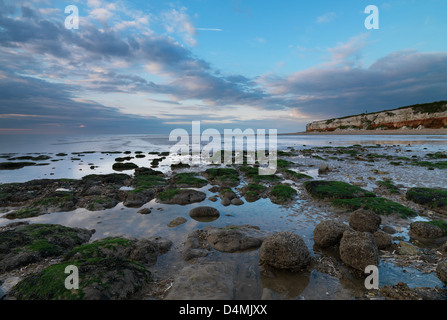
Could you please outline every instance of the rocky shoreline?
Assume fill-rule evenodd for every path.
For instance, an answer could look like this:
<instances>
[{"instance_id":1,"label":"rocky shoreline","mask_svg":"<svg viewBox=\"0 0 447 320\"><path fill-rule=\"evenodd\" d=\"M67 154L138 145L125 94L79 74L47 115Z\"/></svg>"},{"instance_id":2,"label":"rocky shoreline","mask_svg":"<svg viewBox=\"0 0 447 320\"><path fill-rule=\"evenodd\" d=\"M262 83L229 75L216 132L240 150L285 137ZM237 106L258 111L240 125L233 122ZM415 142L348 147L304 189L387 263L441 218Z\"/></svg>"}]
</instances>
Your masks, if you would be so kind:
<instances>
[{"instance_id":1,"label":"rocky shoreline","mask_svg":"<svg viewBox=\"0 0 447 320\"><path fill-rule=\"evenodd\" d=\"M0 210L9 222L0 228L0 294L2 299L191 299L237 299L242 296L263 299L297 299L306 288L310 275L316 272L329 282L344 283L353 288L348 299L412 299L445 300L447 277L447 189L425 185L415 186L409 181L393 181L382 168L403 168L445 173L447 154L440 152L399 155L400 147L354 145L349 147L290 148L279 152L278 171L274 176L259 176L256 166L242 165L196 169L185 165L173 167L166 174L156 168L164 159L151 164L151 168L128 165L130 159L117 162L117 173L85 176L81 179L41 179L20 183L0 183ZM311 227L312 237L307 240L297 227L273 232L255 224L229 224L219 227L210 225L187 232L180 243L164 237L154 236L140 238L122 237L106 237L92 241L93 229L74 228L55 224L32 223L34 218L58 212L75 212L80 209L100 213L122 203L124 207L136 210L142 215L151 215L151 210L144 205L154 201L163 206L180 206L188 214L172 220L168 226L174 232L190 218L207 224L222 218L222 213L211 204L217 203L236 212L242 207L261 200L268 200L279 209L291 207L304 200L311 210L325 212ZM365 280L365 267L383 263L418 270L421 274L434 275L443 286L413 287L401 282L369 290L357 285ZM77 292L64 288L64 267L75 264L80 270L82 286ZM158 261L173 251L178 252L180 269L173 273L159 271ZM370 166L369 174L358 179L341 181L344 166L349 171L348 164L364 168ZM252 293L241 284L248 280L258 283ZM239 261L243 256L250 260L249 265ZM208 199L203 187L213 194ZM309 175L311 170L317 170L317 174ZM366 189L371 183L376 187Z\"/></svg>"}]
</instances>

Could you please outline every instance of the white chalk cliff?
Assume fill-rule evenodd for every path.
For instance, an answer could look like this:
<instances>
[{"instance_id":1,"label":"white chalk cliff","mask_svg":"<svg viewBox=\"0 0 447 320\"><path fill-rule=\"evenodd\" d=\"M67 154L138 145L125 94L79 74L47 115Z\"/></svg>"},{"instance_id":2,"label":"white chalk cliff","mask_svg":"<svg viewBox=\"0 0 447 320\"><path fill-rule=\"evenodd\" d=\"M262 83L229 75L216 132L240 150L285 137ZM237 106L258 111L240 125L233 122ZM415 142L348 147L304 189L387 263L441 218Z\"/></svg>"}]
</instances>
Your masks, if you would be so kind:
<instances>
[{"instance_id":1,"label":"white chalk cliff","mask_svg":"<svg viewBox=\"0 0 447 320\"><path fill-rule=\"evenodd\" d=\"M436 102L411 106L390 110L378 112L345 117L319 121L309 123L306 127L306 132L321 131L319 132L342 130L393 130L407 128L419 129L426 128L432 129L447 128L447 101Z\"/></svg>"}]
</instances>

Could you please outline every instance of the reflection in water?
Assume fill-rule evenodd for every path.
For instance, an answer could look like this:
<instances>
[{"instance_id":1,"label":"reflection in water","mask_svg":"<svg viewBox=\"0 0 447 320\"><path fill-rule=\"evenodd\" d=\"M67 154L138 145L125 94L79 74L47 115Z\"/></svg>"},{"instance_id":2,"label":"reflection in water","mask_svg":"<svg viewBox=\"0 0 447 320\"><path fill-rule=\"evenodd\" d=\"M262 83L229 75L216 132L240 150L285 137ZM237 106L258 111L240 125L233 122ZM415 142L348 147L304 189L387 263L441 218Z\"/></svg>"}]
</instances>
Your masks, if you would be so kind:
<instances>
[{"instance_id":1,"label":"reflection in water","mask_svg":"<svg viewBox=\"0 0 447 320\"><path fill-rule=\"evenodd\" d=\"M308 271L294 272L286 270L281 270L264 267L260 274L262 285L264 289L262 299L293 299L301 295L309 284L310 273Z\"/></svg>"}]
</instances>

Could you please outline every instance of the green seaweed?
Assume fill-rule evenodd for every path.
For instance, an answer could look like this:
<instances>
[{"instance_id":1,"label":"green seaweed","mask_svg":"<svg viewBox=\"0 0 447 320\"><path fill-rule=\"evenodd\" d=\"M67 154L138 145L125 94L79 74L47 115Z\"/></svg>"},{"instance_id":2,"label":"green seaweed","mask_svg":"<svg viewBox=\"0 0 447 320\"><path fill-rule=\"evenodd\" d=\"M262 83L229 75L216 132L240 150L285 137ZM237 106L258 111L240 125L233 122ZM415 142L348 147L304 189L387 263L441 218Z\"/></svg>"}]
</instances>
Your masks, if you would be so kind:
<instances>
[{"instance_id":1,"label":"green seaweed","mask_svg":"<svg viewBox=\"0 0 447 320\"><path fill-rule=\"evenodd\" d=\"M412 217L417 215L417 213L409 208L402 205L393 201L380 197L358 197L360 198L344 199L336 199L331 202L331 205L335 206L335 207L347 209L353 211L362 208L366 210L370 210L380 215L384 215L397 214L404 218Z\"/></svg>"},{"instance_id":2,"label":"green seaweed","mask_svg":"<svg viewBox=\"0 0 447 320\"><path fill-rule=\"evenodd\" d=\"M297 192L295 189L287 185L280 184L278 185L277 185L271 190L270 195L274 197L276 201L277 200L278 200L282 202L286 202L291 200L296 196Z\"/></svg>"},{"instance_id":3,"label":"green seaweed","mask_svg":"<svg viewBox=\"0 0 447 320\"><path fill-rule=\"evenodd\" d=\"M422 205L426 205L431 208L447 208L447 189L443 189L441 188L437 189L433 188L425 188L415 187L417 188L412 188L407 191L406 198L414 202Z\"/></svg>"},{"instance_id":4,"label":"green seaweed","mask_svg":"<svg viewBox=\"0 0 447 320\"><path fill-rule=\"evenodd\" d=\"M306 190L314 197L318 199L324 200L337 199L348 199L360 197L373 197L377 196L373 193L356 186L350 184L345 182L335 181L317 180L312 181L308 181L304 183Z\"/></svg>"}]
</instances>

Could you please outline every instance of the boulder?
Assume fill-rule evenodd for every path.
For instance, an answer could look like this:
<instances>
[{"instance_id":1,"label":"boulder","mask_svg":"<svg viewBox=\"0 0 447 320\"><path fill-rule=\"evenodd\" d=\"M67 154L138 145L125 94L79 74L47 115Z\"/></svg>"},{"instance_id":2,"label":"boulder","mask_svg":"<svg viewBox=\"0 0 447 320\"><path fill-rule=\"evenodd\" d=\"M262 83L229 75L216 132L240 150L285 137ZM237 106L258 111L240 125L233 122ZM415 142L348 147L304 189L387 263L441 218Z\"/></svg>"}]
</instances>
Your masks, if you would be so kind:
<instances>
[{"instance_id":1,"label":"boulder","mask_svg":"<svg viewBox=\"0 0 447 320\"><path fill-rule=\"evenodd\" d=\"M187 239L185 243L185 249L182 254L183 258L185 261L189 261L195 258L203 257L208 255L208 250L204 248L204 247L201 241L203 238L202 233L203 235L203 230L195 230L188 234L188 235Z\"/></svg>"},{"instance_id":2,"label":"boulder","mask_svg":"<svg viewBox=\"0 0 447 320\"><path fill-rule=\"evenodd\" d=\"M349 226L337 220L326 220L319 223L315 228L313 233L315 245L321 248L325 248L338 245L342 237L344 232L349 229Z\"/></svg>"},{"instance_id":3,"label":"boulder","mask_svg":"<svg viewBox=\"0 0 447 320\"><path fill-rule=\"evenodd\" d=\"M143 214L150 214L152 212L150 208L143 208L139 210L138 209L138 213Z\"/></svg>"},{"instance_id":4,"label":"boulder","mask_svg":"<svg viewBox=\"0 0 447 320\"><path fill-rule=\"evenodd\" d=\"M443 255L447 255L447 241L445 241L439 248L439 250Z\"/></svg>"},{"instance_id":5,"label":"boulder","mask_svg":"<svg viewBox=\"0 0 447 320\"><path fill-rule=\"evenodd\" d=\"M381 230L377 230L379 231L374 232L374 239L379 250L385 250L391 248L393 245L393 239L391 235Z\"/></svg>"},{"instance_id":6,"label":"boulder","mask_svg":"<svg viewBox=\"0 0 447 320\"><path fill-rule=\"evenodd\" d=\"M265 238L265 234L260 231L258 227L247 225L242 225L238 226L232 225L221 228L217 228L209 226L205 227L206 233L206 240L211 247L222 252L235 252L249 250L253 250L259 248Z\"/></svg>"},{"instance_id":7,"label":"boulder","mask_svg":"<svg viewBox=\"0 0 447 320\"><path fill-rule=\"evenodd\" d=\"M234 198L231 200L231 204L234 205L238 206L244 204L244 202L239 198Z\"/></svg>"},{"instance_id":8,"label":"boulder","mask_svg":"<svg viewBox=\"0 0 447 320\"><path fill-rule=\"evenodd\" d=\"M220 214L218 210L212 207L204 206L200 206L202 207L196 207L189 211L189 215L193 218L203 218L205 217L216 218L220 216Z\"/></svg>"},{"instance_id":9,"label":"boulder","mask_svg":"<svg viewBox=\"0 0 447 320\"><path fill-rule=\"evenodd\" d=\"M25 266L31 263L39 262L47 258L60 256L77 246L81 245L89 240L94 231L84 229L67 227L55 224L18 224L0 233L0 272L8 271Z\"/></svg>"},{"instance_id":10,"label":"boulder","mask_svg":"<svg viewBox=\"0 0 447 320\"><path fill-rule=\"evenodd\" d=\"M357 231L364 232L369 232L373 233L379 229L381 222L381 217L373 212L363 209L359 209L355 211L350 215L349 223L350 227Z\"/></svg>"},{"instance_id":11,"label":"boulder","mask_svg":"<svg viewBox=\"0 0 447 320\"><path fill-rule=\"evenodd\" d=\"M329 164L321 164L318 170L319 175L320 174L326 174L328 173L330 169L328 165Z\"/></svg>"},{"instance_id":12,"label":"boulder","mask_svg":"<svg viewBox=\"0 0 447 320\"><path fill-rule=\"evenodd\" d=\"M375 242L373 234L367 232L351 231L349 230L344 232L341 240L339 249L341 258L343 262L352 267L363 272L367 266L372 265L378 266L379 260L379 254L377 246Z\"/></svg>"},{"instance_id":13,"label":"boulder","mask_svg":"<svg viewBox=\"0 0 447 320\"><path fill-rule=\"evenodd\" d=\"M123 204L125 206L131 208L139 208L153 199L154 197L155 192L152 190L148 189L143 192L128 192L127 195L126 199Z\"/></svg>"},{"instance_id":14,"label":"boulder","mask_svg":"<svg viewBox=\"0 0 447 320\"><path fill-rule=\"evenodd\" d=\"M416 238L430 239L434 239L442 237L445 235L443 230L437 226L430 224L426 222L418 221L417 221L410 224L410 228L409 233L410 236Z\"/></svg>"},{"instance_id":15,"label":"boulder","mask_svg":"<svg viewBox=\"0 0 447 320\"><path fill-rule=\"evenodd\" d=\"M409 243L402 241L401 240L398 244L397 253L401 255L418 255L419 253L419 249L415 246Z\"/></svg>"},{"instance_id":16,"label":"boulder","mask_svg":"<svg viewBox=\"0 0 447 320\"><path fill-rule=\"evenodd\" d=\"M73 299L96 300L119 300L130 299L142 289L147 287L152 278L151 272L146 267L155 264L159 255L167 252L172 244L170 240L157 237L142 239L128 239L116 237L97 240L88 244L76 247L66 254L61 262L50 266L38 273L33 274L21 281L13 290L13 296L20 300L58 300ZM67 275L61 271L68 265L74 265L78 266L80 279L78 290L68 290L62 285Z\"/></svg>"},{"instance_id":17,"label":"boulder","mask_svg":"<svg viewBox=\"0 0 447 320\"><path fill-rule=\"evenodd\" d=\"M260 263L278 269L301 270L308 266L311 261L310 253L303 239L295 233L283 231L275 233L267 237L263 242L259 253Z\"/></svg>"},{"instance_id":18,"label":"boulder","mask_svg":"<svg viewBox=\"0 0 447 320\"><path fill-rule=\"evenodd\" d=\"M437 266L436 271L437 276L440 280L446 284L447 284L447 260L442 260L444 261L439 262Z\"/></svg>"},{"instance_id":19,"label":"boulder","mask_svg":"<svg viewBox=\"0 0 447 320\"><path fill-rule=\"evenodd\" d=\"M191 203L200 202L206 199L206 194L200 191L191 189L171 189L160 193L158 196L158 202L166 204L173 204L186 205Z\"/></svg>"}]
</instances>

